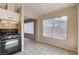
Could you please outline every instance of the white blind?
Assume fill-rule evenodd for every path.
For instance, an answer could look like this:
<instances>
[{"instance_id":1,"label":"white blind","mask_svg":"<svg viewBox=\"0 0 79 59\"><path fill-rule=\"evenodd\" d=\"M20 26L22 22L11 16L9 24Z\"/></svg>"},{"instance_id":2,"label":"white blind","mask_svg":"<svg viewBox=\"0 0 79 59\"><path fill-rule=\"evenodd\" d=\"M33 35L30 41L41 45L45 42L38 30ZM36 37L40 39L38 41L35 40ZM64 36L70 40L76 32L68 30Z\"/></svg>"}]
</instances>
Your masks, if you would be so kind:
<instances>
[{"instance_id":1,"label":"white blind","mask_svg":"<svg viewBox=\"0 0 79 59\"><path fill-rule=\"evenodd\" d=\"M24 26L24 33L33 34L34 34L34 22L28 22L30 23L25 23Z\"/></svg>"},{"instance_id":2,"label":"white blind","mask_svg":"<svg viewBox=\"0 0 79 59\"><path fill-rule=\"evenodd\" d=\"M61 17L49 19L43 21L43 36L48 37L60 39L65 39L66 41L67 37L67 16L63 16Z\"/></svg>"}]
</instances>

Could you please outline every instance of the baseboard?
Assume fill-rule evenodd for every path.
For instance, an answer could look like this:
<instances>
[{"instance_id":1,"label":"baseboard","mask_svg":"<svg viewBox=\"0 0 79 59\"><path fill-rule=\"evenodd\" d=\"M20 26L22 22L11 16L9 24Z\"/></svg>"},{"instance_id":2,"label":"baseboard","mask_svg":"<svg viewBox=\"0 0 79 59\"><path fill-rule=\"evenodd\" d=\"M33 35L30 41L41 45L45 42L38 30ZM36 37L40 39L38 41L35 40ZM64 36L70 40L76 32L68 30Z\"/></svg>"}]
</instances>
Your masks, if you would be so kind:
<instances>
[{"instance_id":1,"label":"baseboard","mask_svg":"<svg viewBox=\"0 0 79 59\"><path fill-rule=\"evenodd\" d=\"M64 49L71 51L73 51L77 53L79 52L76 50L71 49L67 48L65 48L54 45L48 43L43 41L36 41L39 42L46 44L53 46L54 46Z\"/></svg>"}]
</instances>

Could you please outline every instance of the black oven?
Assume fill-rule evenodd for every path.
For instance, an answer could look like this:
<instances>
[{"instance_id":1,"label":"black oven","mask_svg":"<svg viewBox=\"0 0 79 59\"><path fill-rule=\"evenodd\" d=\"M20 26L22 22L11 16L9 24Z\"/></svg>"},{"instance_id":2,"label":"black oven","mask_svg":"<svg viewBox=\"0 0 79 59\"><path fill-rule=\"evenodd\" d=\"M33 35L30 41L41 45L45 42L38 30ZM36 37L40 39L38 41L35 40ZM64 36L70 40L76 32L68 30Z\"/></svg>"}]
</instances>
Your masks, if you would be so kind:
<instances>
[{"instance_id":1,"label":"black oven","mask_svg":"<svg viewBox=\"0 0 79 59\"><path fill-rule=\"evenodd\" d=\"M21 35L17 33L17 30L15 30L11 29L13 30L0 30L0 55L10 55L15 53L21 51ZM2 34L1 35L1 33L2 33Z\"/></svg>"}]
</instances>

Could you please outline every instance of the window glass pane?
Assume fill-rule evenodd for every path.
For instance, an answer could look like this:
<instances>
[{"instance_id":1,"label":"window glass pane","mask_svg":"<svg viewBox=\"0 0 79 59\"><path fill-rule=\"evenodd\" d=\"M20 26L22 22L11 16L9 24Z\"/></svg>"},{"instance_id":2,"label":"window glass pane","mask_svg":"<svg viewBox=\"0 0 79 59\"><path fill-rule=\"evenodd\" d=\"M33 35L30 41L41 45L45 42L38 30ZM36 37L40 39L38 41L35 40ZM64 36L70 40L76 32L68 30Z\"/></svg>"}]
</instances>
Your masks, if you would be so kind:
<instances>
[{"instance_id":1,"label":"window glass pane","mask_svg":"<svg viewBox=\"0 0 79 59\"><path fill-rule=\"evenodd\" d=\"M25 23L24 26L24 33L33 34L34 34L34 22L28 22L30 23Z\"/></svg>"},{"instance_id":2,"label":"window glass pane","mask_svg":"<svg viewBox=\"0 0 79 59\"><path fill-rule=\"evenodd\" d=\"M67 16L63 16L59 18L55 18L46 20L43 21L43 36L48 37L60 39L67 39Z\"/></svg>"}]
</instances>

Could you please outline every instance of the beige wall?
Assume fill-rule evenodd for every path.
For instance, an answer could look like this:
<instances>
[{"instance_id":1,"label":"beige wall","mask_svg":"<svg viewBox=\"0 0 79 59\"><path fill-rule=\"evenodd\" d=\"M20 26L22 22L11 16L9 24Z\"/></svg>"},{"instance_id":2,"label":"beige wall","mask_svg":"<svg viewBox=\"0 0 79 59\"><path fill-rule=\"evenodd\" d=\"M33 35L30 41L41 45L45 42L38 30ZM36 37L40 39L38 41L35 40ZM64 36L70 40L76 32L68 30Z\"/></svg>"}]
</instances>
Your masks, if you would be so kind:
<instances>
[{"instance_id":1,"label":"beige wall","mask_svg":"<svg viewBox=\"0 0 79 59\"><path fill-rule=\"evenodd\" d=\"M39 41L53 45L54 45L67 49L75 51L77 51L77 47L78 49L77 44L78 44L77 41L77 7L75 6L73 7L72 7L64 9L54 12L40 16L38 22L38 41ZM56 17L61 17L62 16L68 16L68 40L54 39L53 38L43 37L43 33L42 20Z\"/></svg>"}]
</instances>

